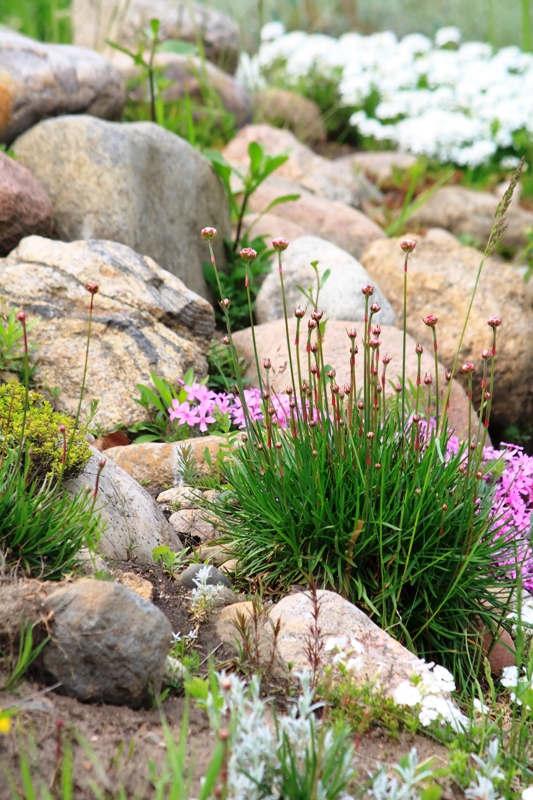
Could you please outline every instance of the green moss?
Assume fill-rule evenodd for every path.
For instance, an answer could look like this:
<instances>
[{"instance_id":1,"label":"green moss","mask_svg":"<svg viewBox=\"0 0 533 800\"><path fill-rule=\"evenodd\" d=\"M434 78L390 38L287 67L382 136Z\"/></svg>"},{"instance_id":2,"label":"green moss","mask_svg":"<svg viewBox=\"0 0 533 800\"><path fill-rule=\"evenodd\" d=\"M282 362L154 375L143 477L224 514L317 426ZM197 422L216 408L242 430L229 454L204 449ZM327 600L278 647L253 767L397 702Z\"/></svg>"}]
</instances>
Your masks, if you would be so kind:
<instances>
[{"instance_id":1,"label":"green moss","mask_svg":"<svg viewBox=\"0 0 533 800\"><path fill-rule=\"evenodd\" d=\"M30 476L40 478L60 474L62 469L63 447L63 435L59 427L64 424L67 448L73 435L74 422L68 415L56 412L40 393L29 390L28 395L28 406L24 432L24 440L31 457ZM22 435L26 389L14 380L0 386L0 449L13 450L19 448ZM79 473L90 458L90 449L84 438L84 433L77 429L69 450L64 477L69 477Z\"/></svg>"}]
</instances>

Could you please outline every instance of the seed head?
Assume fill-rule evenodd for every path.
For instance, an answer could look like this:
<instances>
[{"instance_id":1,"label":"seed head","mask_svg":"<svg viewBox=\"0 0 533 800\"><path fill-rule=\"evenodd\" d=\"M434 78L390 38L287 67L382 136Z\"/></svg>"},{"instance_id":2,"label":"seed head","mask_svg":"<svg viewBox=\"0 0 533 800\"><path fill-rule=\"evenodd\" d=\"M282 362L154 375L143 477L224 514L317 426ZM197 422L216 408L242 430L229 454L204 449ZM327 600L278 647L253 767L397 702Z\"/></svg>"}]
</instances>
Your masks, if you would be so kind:
<instances>
[{"instance_id":1,"label":"seed head","mask_svg":"<svg viewBox=\"0 0 533 800\"><path fill-rule=\"evenodd\" d=\"M374 291L374 287L370 285L367 285L363 287L361 291L362 291L363 295L368 296L369 296L373 295Z\"/></svg>"},{"instance_id":2,"label":"seed head","mask_svg":"<svg viewBox=\"0 0 533 800\"><path fill-rule=\"evenodd\" d=\"M400 242L400 246L403 252L407 254L411 254L414 250L416 248L417 242L413 240L409 239L404 239Z\"/></svg>"},{"instance_id":3,"label":"seed head","mask_svg":"<svg viewBox=\"0 0 533 800\"><path fill-rule=\"evenodd\" d=\"M494 329L502 324L502 319L497 316L492 316L494 317L490 317L487 321L487 324Z\"/></svg>"},{"instance_id":4,"label":"seed head","mask_svg":"<svg viewBox=\"0 0 533 800\"><path fill-rule=\"evenodd\" d=\"M461 367L461 372L464 374L474 373L473 372L475 369L475 364L472 362L467 362Z\"/></svg>"},{"instance_id":5,"label":"seed head","mask_svg":"<svg viewBox=\"0 0 533 800\"><path fill-rule=\"evenodd\" d=\"M289 245L289 241L283 237L279 237L272 240L272 246L276 251L280 252L286 250Z\"/></svg>"},{"instance_id":6,"label":"seed head","mask_svg":"<svg viewBox=\"0 0 533 800\"><path fill-rule=\"evenodd\" d=\"M94 295L99 291L99 287L97 283L93 282L90 282L86 284L85 289L92 295Z\"/></svg>"},{"instance_id":7,"label":"seed head","mask_svg":"<svg viewBox=\"0 0 533 800\"><path fill-rule=\"evenodd\" d=\"M201 232L201 238L206 241L210 241L217 236L217 232L216 228L212 227L204 227Z\"/></svg>"},{"instance_id":8,"label":"seed head","mask_svg":"<svg viewBox=\"0 0 533 800\"><path fill-rule=\"evenodd\" d=\"M252 247L242 248L239 254L242 259L246 262L251 262L257 257L257 253Z\"/></svg>"},{"instance_id":9,"label":"seed head","mask_svg":"<svg viewBox=\"0 0 533 800\"><path fill-rule=\"evenodd\" d=\"M299 306L295 309L294 315L295 313L295 317L300 319L304 317L306 311Z\"/></svg>"},{"instance_id":10,"label":"seed head","mask_svg":"<svg viewBox=\"0 0 533 800\"><path fill-rule=\"evenodd\" d=\"M433 328L435 327L438 321L438 319L434 314L430 314L423 318L423 322L424 322L426 326Z\"/></svg>"}]
</instances>

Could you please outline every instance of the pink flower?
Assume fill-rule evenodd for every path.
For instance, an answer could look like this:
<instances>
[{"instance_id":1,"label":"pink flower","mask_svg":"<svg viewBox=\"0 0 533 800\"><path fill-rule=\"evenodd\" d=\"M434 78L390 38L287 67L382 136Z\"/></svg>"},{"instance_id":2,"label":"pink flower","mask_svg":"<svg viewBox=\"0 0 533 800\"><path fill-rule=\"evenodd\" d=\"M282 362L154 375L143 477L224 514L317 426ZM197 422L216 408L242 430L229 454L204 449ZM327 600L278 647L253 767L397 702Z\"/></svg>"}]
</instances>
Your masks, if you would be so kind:
<instances>
[{"instance_id":1,"label":"pink flower","mask_svg":"<svg viewBox=\"0 0 533 800\"><path fill-rule=\"evenodd\" d=\"M175 400L173 400L173 408L169 409L170 417L172 421L177 419L179 425L187 424L192 427L198 422L198 408L191 408L189 402L185 401L180 404Z\"/></svg>"}]
</instances>

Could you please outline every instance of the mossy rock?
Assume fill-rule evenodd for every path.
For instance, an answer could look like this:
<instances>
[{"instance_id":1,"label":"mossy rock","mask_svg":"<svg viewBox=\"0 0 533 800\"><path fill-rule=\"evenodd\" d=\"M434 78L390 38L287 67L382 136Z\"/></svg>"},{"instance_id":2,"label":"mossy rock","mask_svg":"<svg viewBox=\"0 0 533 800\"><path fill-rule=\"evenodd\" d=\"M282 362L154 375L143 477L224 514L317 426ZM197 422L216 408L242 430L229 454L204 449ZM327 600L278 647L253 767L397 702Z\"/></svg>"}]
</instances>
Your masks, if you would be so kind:
<instances>
[{"instance_id":1,"label":"mossy rock","mask_svg":"<svg viewBox=\"0 0 533 800\"><path fill-rule=\"evenodd\" d=\"M89 445L85 440L83 431L74 429L74 420L67 415L55 411L47 400L38 392L29 390L26 419L24 425L24 413L26 390L22 384L13 380L0 386L0 449L13 450L19 447L23 435L26 450L31 458L29 473L32 478L43 479L47 476L73 477L81 472L91 456ZM63 434L59 427L64 425L67 451L67 460L63 470Z\"/></svg>"}]
</instances>

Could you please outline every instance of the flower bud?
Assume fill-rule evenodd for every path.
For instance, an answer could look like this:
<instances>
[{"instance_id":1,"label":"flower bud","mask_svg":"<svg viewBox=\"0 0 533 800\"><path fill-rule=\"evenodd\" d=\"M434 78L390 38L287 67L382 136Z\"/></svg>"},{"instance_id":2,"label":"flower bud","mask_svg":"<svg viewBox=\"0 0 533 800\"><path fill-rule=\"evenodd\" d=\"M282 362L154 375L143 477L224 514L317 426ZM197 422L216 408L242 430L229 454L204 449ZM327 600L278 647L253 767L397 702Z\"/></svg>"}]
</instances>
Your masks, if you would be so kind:
<instances>
[{"instance_id":1,"label":"flower bud","mask_svg":"<svg viewBox=\"0 0 533 800\"><path fill-rule=\"evenodd\" d=\"M314 353L316 353L318 350L318 345L315 343L313 343L310 347L310 351Z\"/></svg>"},{"instance_id":2,"label":"flower bud","mask_svg":"<svg viewBox=\"0 0 533 800\"><path fill-rule=\"evenodd\" d=\"M257 257L257 253L252 247L242 248L239 254L242 260L246 262L251 262Z\"/></svg>"},{"instance_id":3,"label":"flower bud","mask_svg":"<svg viewBox=\"0 0 533 800\"><path fill-rule=\"evenodd\" d=\"M59 425L58 429L60 433L65 433L66 429L66 428L64 424L60 424L62 425Z\"/></svg>"},{"instance_id":4,"label":"flower bud","mask_svg":"<svg viewBox=\"0 0 533 800\"><path fill-rule=\"evenodd\" d=\"M276 446L275 444L276 449L281 450L282 448L282 442L276 442Z\"/></svg>"},{"instance_id":5,"label":"flower bud","mask_svg":"<svg viewBox=\"0 0 533 800\"><path fill-rule=\"evenodd\" d=\"M378 313L381 309L381 306L377 303L372 303L370 307L370 309L374 314Z\"/></svg>"},{"instance_id":6,"label":"flower bud","mask_svg":"<svg viewBox=\"0 0 533 800\"><path fill-rule=\"evenodd\" d=\"M432 377L430 374L426 373L424 379L424 384L427 385L431 385L432 383Z\"/></svg>"},{"instance_id":7,"label":"flower bud","mask_svg":"<svg viewBox=\"0 0 533 800\"><path fill-rule=\"evenodd\" d=\"M461 367L461 372L464 374L474 373L473 372L475 369L475 364L472 362L467 362Z\"/></svg>"},{"instance_id":8,"label":"flower bud","mask_svg":"<svg viewBox=\"0 0 533 800\"><path fill-rule=\"evenodd\" d=\"M430 314L423 318L423 321L427 327L435 327L438 321L438 319L434 314Z\"/></svg>"},{"instance_id":9,"label":"flower bud","mask_svg":"<svg viewBox=\"0 0 533 800\"><path fill-rule=\"evenodd\" d=\"M377 337L381 334L381 330L382 330L380 325L375 325L377 326L372 327L371 332L373 336Z\"/></svg>"},{"instance_id":10,"label":"flower bud","mask_svg":"<svg viewBox=\"0 0 533 800\"><path fill-rule=\"evenodd\" d=\"M400 393L402 390L402 385L399 383L397 383L395 387L395 391L398 393Z\"/></svg>"},{"instance_id":11,"label":"flower bud","mask_svg":"<svg viewBox=\"0 0 533 800\"><path fill-rule=\"evenodd\" d=\"M96 294L99 291L99 287L97 283L93 282L90 282L86 284L85 289L92 295Z\"/></svg>"},{"instance_id":12,"label":"flower bud","mask_svg":"<svg viewBox=\"0 0 533 800\"><path fill-rule=\"evenodd\" d=\"M376 470L380 470L381 469L381 465L380 463L376 463L375 462L374 467Z\"/></svg>"},{"instance_id":13,"label":"flower bud","mask_svg":"<svg viewBox=\"0 0 533 800\"><path fill-rule=\"evenodd\" d=\"M322 319L324 311L313 311L311 315L312 319L318 322Z\"/></svg>"},{"instance_id":14,"label":"flower bud","mask_svg":"<svg viewBox=\"0 0 533 800\"><path fill-rule=\"evenodd\" d=\"M336 394L338 394L340 391L340 387L336 383L331 387L331 391Z\"/></svg>"},{"instance_id":15,"label":"flower bud","mask_svg":"<svg viewBox=\"0 0 533 800\"><path fill-rule=\"evenodd\" d=\"M271 369L272 363L271 365L271 360L268 358L266 358L263 363L263 366L265 370L267 370Z\"/></svg>"},{"instance_id":16,"label":"flower bud","mask_svg":"<svg viewBox=\"0 0 533 800\"><path fill-rule=\"evenodd\" d=\"M24 323L26 320L26 313L23 311L21 311L16 314L16 318L19 322Z\"/></svg>"},{"instance_id":17,"label":"flower bud","mask_svg":"<svg viewBox=\"0 0 533 800\"><path fill-rule=\"evenodd\" d=\"M231 300L227 298L225 298L219 301L219 305L223 308L227 309L229 308L231 304Z\"/></svg>"},{"instance_id":18,"label":"flower bud","mask_svg":"<svg viewBox=\"0 0 533 800\"><path fill-rule=\"evenodd\" d=\"M276 251L280 252L286 250L289 245L289 241L283 237L279 237L272 240L272 246Z\"/></svg>"},{"instance_id":19,"label":"flower bud","mask_svg":"<svg viewBox=\"0 0 533 800\"><path fill-rule=\"evenodd\" d=\"M225 336L220 339L222 340L220 340L223 345L229 345L230 343L230 339L229 335L225 335Z\"/></svg>"},{"instance_id":20,"label":"flower bud","mask_svg":"<svg viewBox=\"0 0 533 800\"><path fill-rule=\"evenodd\" d=\"M489 400L493 397L492 396L491 392L487 391L484 394L484 398L485 400Z\"/></svg>"},{"instance_id":21,"label":"flower bud","mask_svg":"<svg viewBox=\"0 0 533 800\"><path fill-rule=\"evenodd\" d=\"M362 291L363 295L368 296L369 296L373 295L374 291L374 287L370 285L367 285L363 287L361 291Z\"/></svg>"},{"instance_id":22,"label":"flower bud","mask_svg":"<svg viewBox=\"0 0 533 800\"><path fill-rule=\"evenodd\" d=\"M441 507L443 511L447 511L448 510L448 506L445 502Z\"/></svg>"},{"instance_id":23,"label":"flower bud","mask_svg":"<svg viewBox=\"0 0 533 800\"><path fill-rule=\"evenodd\" d=\"M404 239L400 242L400 246L403 252L407 254L411 254L414 250L416 248L417 242L413 240L409 239Z\"/></svg>"},{"instance_id":24,"label":"flower bud","mask_svg":"<svg viewBox=\"0 0 533 800\"><path fill-rule=\"evenodd\" d=\"M417 343L415 348L415 352L416 354L421 355L423 352L423 346L419 343Z\"/></svg>"},{"instance_id":25,"label":"flower bud","mask_svg":"<svg viewBox=\"0 0 533 800\"><path fill-rule=\"evenodd\" d=\"M201 238L206 241L209 241L216 237L217 233L216 228L212 227L204 227L201 232Z\"/></svg>"},{"instance_id":26,"label":"flower bud","mask_svg":"<svg viewBox=\"0 0 533 800\"><path fill-rule=\"evenodd\" d=\"M492 316L494 317L490 317L487 321L487 324L494 329L502 324L502 319L497 316Z\"/></svg>"},{"instance_id":27,"label":"flower bud","mask_svg":"<svg viewBox=\"0 0 533 800\"><path fill-rule=\"evenodd\" d=\"M445 378L448 383L450 381L452 377L452 373L451 370L446 370L445 373Z\"/></svg>"},{"instance_id":28,"label":"flower bud","mask_svg":"<svg viewBox=\"0 0 533 800\"><path fill-rule=\"evenodd\" d=\"M391 356L388 354L386 354L382 359L382 363L385 365L389 364L392 360L392 356Z\"/></svg>"},{"instance_id":29,"label":"flower bud","mask_svg":"<svg viewBox=\"0 0 533 800\"><path fill-rule=\"evenodd\" d=\"M291 396L293 392L293 389L291 385L287 385L285 392L288 396Z\"/></svg>"},{"instance_id":30,"label":"flower bud","mask_svg":"<svg viewBox=\"0 0 533 800\"><path fill-rule=\"evenodd\" d=\"M381 342L376 338L371 338L369 341L369 346L373 348L378 348L381 344Z\"/></svg>"},{"instance_id":31,"label":"flower bud","mask_svg":"<svg viewBox=\"0 0 533 800\"><path fill-rule=\"evenodd\" d=\"M336 376L336 372L334 369L330 369L327 373L328 378L333 378Z\"/></svg>"},{"instance_id":32,"label":"flower bud","mask_svg":"<svg viewBox=\"0 0 533 800\"><path fill-rule=\"evenodd\" d=\"M492 357L492 351L487 349L484 349L481 355L483 360L486 360Z\"/></svg>"},{"instance_id":33,"label":"flower bud","mask_svg":"<svg viewBox=\"0 0 533 800\"><path fill-rule=\"evenodd\" d=\"M299 306L295 309L294 315L295 313L295 317L300 319L304 317L306 311Z\"/></svg>"},{"instance_id":34,"label":"flower bud","mask_svg":"<svg viewBox=\"0 0 533 800\"><path fill-rule=\"evenodd\" d=\"M357 406L359 410L363 410L364 408L364 402L362 401L358 401Z\"/></svg>"},{"instance_id":35,"label":"flower bud","mask_svg":"<svg viewBox=\"0 0 533 800\"><path fill-rule=\"evenodd\" d=\"M412 418L412 422L416 425L418 425L420 421L421 418L420 417L418 414L414 414Z\"/></svg>"},{"instance_id":36,"label":"flower bud","mask_svg":"<svg viewBox=\"0 0 533 800\"><path fill-rule=\"evenodd\" d=\"M353 340L354 339L357 337L357 332L355 328L350 328L352 329L346 329L347 334L349 338Z\"/></svg>"},{"instance_id":37,"label":"flower bud","mask_svg":"<svg viewBox=\"0 0 533 800\"><path fill-rule=\"evenodd\" d=\"M376 437L375 436L374 432L371 431L367 433L366 438L371 441L372 440Z\"/></svg>"},{"instance_id":38,"label":"flower bud","mask_svg":"<svg viewBox=\"0 0 533 800\"><path fill-rule=\"evenodd\" d=\"M310 319L308 321L308 329L311 330L315 329L317 326L316 320Z\"/></svg>"},{"instance_id":39,"label":"flower bud","mask_svg":"<svg viewBox=\"0 0 533 800\"><path fill-rule=\"evenodd\" d=\"M311 373L315 375L318 373L318 369L316 365L312 365L311 368Z\"/></svg>"}]
</instances>

